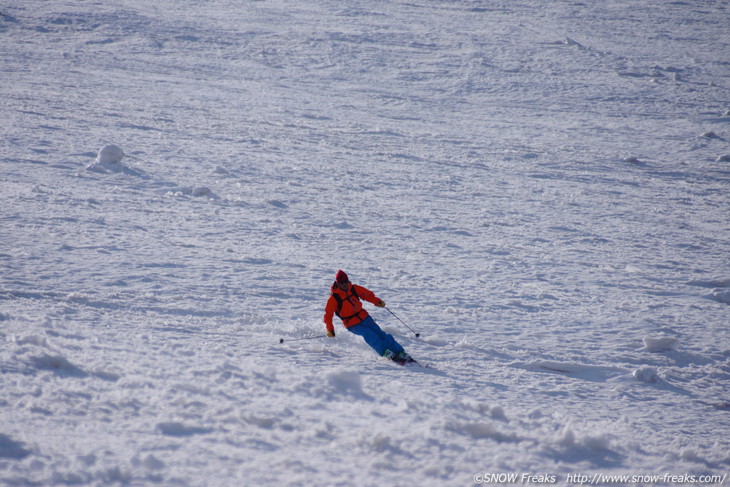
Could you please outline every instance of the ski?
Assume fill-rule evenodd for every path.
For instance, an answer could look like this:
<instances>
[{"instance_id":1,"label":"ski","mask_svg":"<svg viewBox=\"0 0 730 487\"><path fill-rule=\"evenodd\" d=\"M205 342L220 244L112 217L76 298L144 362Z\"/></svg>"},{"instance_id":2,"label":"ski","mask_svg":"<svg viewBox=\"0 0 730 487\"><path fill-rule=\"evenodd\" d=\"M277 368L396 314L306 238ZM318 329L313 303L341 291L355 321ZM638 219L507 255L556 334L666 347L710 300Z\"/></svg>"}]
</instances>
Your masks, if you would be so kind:
<instances>
[{"instance_id":1,"label":"ski","mask_svg":"<svg viewBox=\"0 0 730 487\"><path fill-rule=\"evenodd\" d=\"M411 358L411 360L402 364L398 364L404 367L410 368L411 367L416 368L433 369L432 365L429 363L423 363L423 364Z\"/></svg>"}]
</instances>

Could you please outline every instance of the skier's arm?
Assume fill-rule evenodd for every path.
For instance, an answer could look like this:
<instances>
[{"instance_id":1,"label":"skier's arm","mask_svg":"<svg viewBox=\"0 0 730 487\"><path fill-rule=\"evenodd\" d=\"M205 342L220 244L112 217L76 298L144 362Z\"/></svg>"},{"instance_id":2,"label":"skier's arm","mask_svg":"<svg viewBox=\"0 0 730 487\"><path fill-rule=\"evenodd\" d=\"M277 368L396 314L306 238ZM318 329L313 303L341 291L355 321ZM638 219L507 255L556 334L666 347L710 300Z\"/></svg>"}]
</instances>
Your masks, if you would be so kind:
<instances>
[{"instance_id":1,"label":"skier's arm","mask_svg":"<svg viewBox=\"0 0 730 487\"><path fill-rule=\"evenodd\" d=\"M327 332L334 332L333 317L335 312L337 308L337 303L334 297L330 296L327 302L325 309L325 313L323 319L326 326Z\"/></svg>"},{"instance_id":2,"label":"skier's arm","mask_svg":"<svg viewBox=\"0 0 730 487\"><path fill-rule=\"evenodd\" d=\"M373 304L380 307L380 302L384 304L381 299L376 296L373 292L361 286L357 285L353 285L357 293L360 298Z\"/></svg>"}]
</instances>

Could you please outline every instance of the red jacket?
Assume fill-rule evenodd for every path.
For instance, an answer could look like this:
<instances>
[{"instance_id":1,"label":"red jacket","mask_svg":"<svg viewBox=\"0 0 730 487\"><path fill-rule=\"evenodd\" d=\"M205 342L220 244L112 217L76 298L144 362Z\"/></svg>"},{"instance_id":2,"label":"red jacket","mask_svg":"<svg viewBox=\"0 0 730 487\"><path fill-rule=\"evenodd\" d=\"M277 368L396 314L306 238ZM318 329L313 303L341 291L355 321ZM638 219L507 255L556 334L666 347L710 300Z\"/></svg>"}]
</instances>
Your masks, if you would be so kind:
<instances>
[{"instance_id":1,"label":"red jacket","mask_svg":"<svg viewBox=\"0 0 730 487\"><path fill-rule=\"evenodd\" d=\"M324 321L327 331L334 331L333 316L338 310L338 301L335 295L339 296L342 302L342 306L339 310L339 316L342 320L345 328L349 328L358 324L365 320L369 315L362 305L360 298L374 304L378 303L380 299L376 297L374 293L361 286L350 284L345 292L334 283L331 288L331 294L328 300L325 308Z\"/></svg>"}]
</instances>

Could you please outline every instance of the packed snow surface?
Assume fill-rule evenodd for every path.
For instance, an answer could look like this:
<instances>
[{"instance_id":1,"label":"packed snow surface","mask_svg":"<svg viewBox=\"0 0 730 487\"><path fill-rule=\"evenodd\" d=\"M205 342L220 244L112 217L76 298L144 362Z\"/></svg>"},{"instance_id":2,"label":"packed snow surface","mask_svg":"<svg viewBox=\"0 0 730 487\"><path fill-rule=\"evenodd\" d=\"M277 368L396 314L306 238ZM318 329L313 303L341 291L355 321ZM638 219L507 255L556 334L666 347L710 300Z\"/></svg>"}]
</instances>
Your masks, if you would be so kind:
<instances>
[{"instance_id":1,"label":"packed snow surface","mask_svg":"<svg viewBox=\"0 0 730 487\"><path fill-rule=\"evenodd\" d=\"M488 474L527 473L565 484L584 474L724 476L730 469L730 30L730 7L726 1L400 1L113 1L7 1L0 5L0 92L3 134L0 143L0 485L262 485L465 486L483 482ZM342 267L355 282L374 291L420 338L383 310L369 307L375 320L430 369L404 369L376 356L360 339L338 326L336 339L290 340L324 334L323 309L334 274Z\"/></svg>"}]
</instances>

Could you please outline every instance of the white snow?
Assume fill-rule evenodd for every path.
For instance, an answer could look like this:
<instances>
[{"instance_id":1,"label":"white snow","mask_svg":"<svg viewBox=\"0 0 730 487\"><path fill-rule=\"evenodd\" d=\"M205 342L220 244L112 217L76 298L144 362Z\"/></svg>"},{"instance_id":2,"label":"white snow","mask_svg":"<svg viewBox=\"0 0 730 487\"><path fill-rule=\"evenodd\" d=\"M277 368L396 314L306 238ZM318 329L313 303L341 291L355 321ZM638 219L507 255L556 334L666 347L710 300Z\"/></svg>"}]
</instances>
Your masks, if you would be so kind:
<instances>
[{"instance_id":1,"label":"white snow","mask_svg":"<svg viewBox=\"0 0 730 487\"><path fill-rule=\"evenodd\" d=\"M26 2L10 0L0 8L0 60L3 131L0 165L0 485L414 485L431 486L474 485L476 475L520 472L568 483L568 474L725 475L730 469L730 296L730 119L729 10L724 2L588 2L284 1ZM324 334L323 309L334 274L340 268L386 301L420 338L386 312L369 306L374 318L428 368L405 370L374 355L361 339L337 326L337 338L278 342Z\"/></svg>"},{"instance_id":2,"label":"white snow","mask_svg":"<svg viewBox=\"0 0 730 487\"><path fill-rule=\"evenodd\" d=\"M643 366L633 372L633 377L638 381L643 382L654 383L658 382L659 378L657 370L654 367Z\"/></svg>"},{"instance_id":3,"label":"white snow","mask_svg":"<svg viewBox=\"0 0 730 487\"><path fill-rule=\"evenodd\" d=\"M98 154L95 160L87 169L91 171L102 172L109 172L113 173L125 171L125 167L121 161L125 155L121 148L115 145L111 144L103 146L98 152Z\"/></svg>"},{"instance_id":4,"label":"white snow","mask_svg":"<svg viewBox=\"0 0 730 487\"><path fill-rule=\"evenodd\" d=\"M676 348L679 342L677 338L673 337L644 337L643 340L645 350L653 353L664 352L672 350Z\"/></svg>"}]
</instances>

